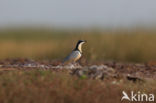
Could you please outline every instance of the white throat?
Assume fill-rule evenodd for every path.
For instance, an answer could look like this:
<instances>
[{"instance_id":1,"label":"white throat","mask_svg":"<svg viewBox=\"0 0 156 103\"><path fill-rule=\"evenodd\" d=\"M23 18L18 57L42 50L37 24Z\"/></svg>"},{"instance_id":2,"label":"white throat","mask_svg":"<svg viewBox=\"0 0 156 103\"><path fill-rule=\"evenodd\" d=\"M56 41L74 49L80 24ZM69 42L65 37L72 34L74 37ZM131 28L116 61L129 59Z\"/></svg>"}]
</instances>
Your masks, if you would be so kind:
<instances>
[{"instance_id":1,"label":"white throat","mask_svg":"<svg viewBox=\"0 0 156 103\"><path fill-rule=\"evenodd\" d=\"M82 44L84 44L84 42L83 42L78 45L78 49L82 54Z\"/></svg>"}]
</instances>

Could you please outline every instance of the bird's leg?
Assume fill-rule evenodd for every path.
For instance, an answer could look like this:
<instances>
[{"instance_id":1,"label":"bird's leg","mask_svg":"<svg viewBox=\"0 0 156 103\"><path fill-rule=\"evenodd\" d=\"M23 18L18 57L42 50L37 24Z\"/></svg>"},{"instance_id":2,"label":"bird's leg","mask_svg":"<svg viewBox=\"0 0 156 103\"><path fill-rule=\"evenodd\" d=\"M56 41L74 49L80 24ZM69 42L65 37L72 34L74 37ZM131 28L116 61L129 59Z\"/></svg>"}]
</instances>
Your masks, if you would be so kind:
<instances>
[{"instance_id":1,"label":"bird's leg","mask_svg":"<svg viewBox=\"0 0 156 103\"><path fill-rule=\"evenodd\" d=\"M71 63L74 65L77 63L73 62Z\"/></svg>"},{"instance_id":2,"label":"bird's leg","mask_svg":"<svg viewBox=\"0 0 156 103\"><path fill-rule=\"evenodd\" d=\"M75 62L74 63L75 66L79 66L79 63Z\"/></svg>"}]
</instances>

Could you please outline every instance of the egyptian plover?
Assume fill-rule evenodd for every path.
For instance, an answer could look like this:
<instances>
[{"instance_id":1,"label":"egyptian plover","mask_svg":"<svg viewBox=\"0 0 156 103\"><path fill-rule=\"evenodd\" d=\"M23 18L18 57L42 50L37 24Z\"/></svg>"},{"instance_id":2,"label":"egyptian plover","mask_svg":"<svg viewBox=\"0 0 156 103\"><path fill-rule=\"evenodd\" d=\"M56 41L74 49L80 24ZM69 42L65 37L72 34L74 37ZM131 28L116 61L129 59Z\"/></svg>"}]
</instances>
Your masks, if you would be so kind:
<instances>
[{"instance_id":1,"label":"egyptian plover","mask_svg":"<svg viewBox=\"0 0 156 103\"><path fill-rule=\"evenodd\" d=\"M84 40L79 40L77 43L76 48L70 53L72 54L70 54L64 59L63 63L74 63L78 60L79 60L82 55L82 45L87 42Z\"/></svg>"}]
</instances>

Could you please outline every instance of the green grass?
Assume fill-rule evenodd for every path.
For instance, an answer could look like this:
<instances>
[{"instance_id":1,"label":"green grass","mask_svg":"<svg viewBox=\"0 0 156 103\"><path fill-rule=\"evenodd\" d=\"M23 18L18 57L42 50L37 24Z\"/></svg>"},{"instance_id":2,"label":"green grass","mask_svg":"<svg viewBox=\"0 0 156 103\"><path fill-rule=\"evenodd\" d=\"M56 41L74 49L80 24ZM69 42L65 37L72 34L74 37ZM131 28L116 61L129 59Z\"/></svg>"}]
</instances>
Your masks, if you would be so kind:
<instances>
[{"instance_id":1,"label":"green grass","mask_svg":"<svg viewBox=\"0 0 156 103\"><path fill-rule=\"evenodd\" d=\"M93 80L85 78L80 78L73 76L70 75L64 71L60 72L56 72L41 70L30 70L26 71L1 71L0 74L0 103L121 103L120 99L121 99L123 90L127 92L134 91L138 91L146 93L152 93L156 94L156 83L155 81L151 82L149 81L143 84L137 83L135 84L128 81L119 82L119 84L112 84L112 81L107 81Z\"/></svg>"},{"instance_id":2,"label":"green grass","mask_svg":"<svg viewBox=\"0 0 156 103\"><path fill-rule=\"evenodd\" d=\"M94 61L113 60L117 61L134 62L139 62L156 61L156 46L153 44L156 44L156 31L154 30L139 29L133 30L127 30L123 29L119 30L105 30L101 31L95 30L90 31L84 30L61 30L41 29L8 29L4 30L0 30L0 44L1 50L0 57L1 59L8 58L16 58L16 57L40 59L54 59L61 60L75 47L77 40L81 39L88 40L87 44L83 46L84 56L82 60L83 61Z\"/></svg>"}]
</instances>

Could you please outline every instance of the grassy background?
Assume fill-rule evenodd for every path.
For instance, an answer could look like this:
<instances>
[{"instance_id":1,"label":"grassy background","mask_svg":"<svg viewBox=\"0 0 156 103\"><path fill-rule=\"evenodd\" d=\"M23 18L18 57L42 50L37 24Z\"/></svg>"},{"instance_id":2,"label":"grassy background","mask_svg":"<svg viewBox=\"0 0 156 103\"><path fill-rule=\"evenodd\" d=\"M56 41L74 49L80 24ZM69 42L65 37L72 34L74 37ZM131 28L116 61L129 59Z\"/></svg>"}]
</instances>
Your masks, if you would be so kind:
<instances>
[{"instance_id":1,"label":"grassy background","mask_svg":"<svg viewBox=\"0 0 156 103\"><path fill-rule=\"evenodd\" d=\"M61 60L74 48L76 44L78 39L88 40L87 44L83 46L84 56L82 61L90 61L88 62L97 61L110 60L130 62L137 62L156 61L156 45L156 30L136 29L130 30L126 29L106 30L67 30L47 29L41 28L35 29L25 28L23 29L6 29L0 30L0 59L9 58L25 58L42 59ZM3 67L0 72L0 103L64 103L83 103L121 103L122 92L123 90L128 93L133 90L134 91L140 91L146 93L152 93L156 94L156 82L153 80L149 80L146 82L141 84L139 83L133 83L129 81L124 80L116 80L118 84L112 84L113 80L106 80L108 79L102 81L98 80L94 80L86 78L79 78L71 75L65 71L54 72L49 70L38 70L36 67L36 70L14 70L13 68L9 68L13 70L8 71L4 71ZM126 103L126 101L123 102Z\"/></svg>"},{"instance_id":2,"label":"grassy background","mask_svg":"<svg viewBox=\"0 0 156 103\"><path fill-rule=\"evenodd\" d=\"M14 58L18 57L22 58L45 59L54 59L61 60L68 54L69 54L76 44L78 39L88 40L87 44L83 46L84 56L83 60L86 61L98 61L107 60L138 62L156 61L156 45L155 47L156 41L156 32L153 28L153 30L141 29L130 29L98 30L95 29L91 30L71 30L55 29L33 28L35 29L29 28L22 28L20 29L1 29L0 32L0 59L9 58Z\"/></svg>"},{"instance_id":3,"label":"grassy background","mask_svg":"<svg viewBox=\"0 0 156 103\"><path fill-rule=\"evenodd\" d=\"M0 89L1 87L0 96L0 103L121 103L122 92L123 90L129 94L132 90L136 93L141 90L141 93L145 93L149 94L151 93L155 95L156 93L156 83L153 79L153 82L149 81L143 84L138 83L134 83L127 81L117 81L120 83L116 84L112 84L112 81L103 81L93 80L85 78L86 79L79 78L72 76L67 73L63 72L56 72L40 70L22 71L0 71ZM124 103L128 103L130 102L125 100ZM141 102L144 103L146 102Z\"/></svg>"}]
</instances>

